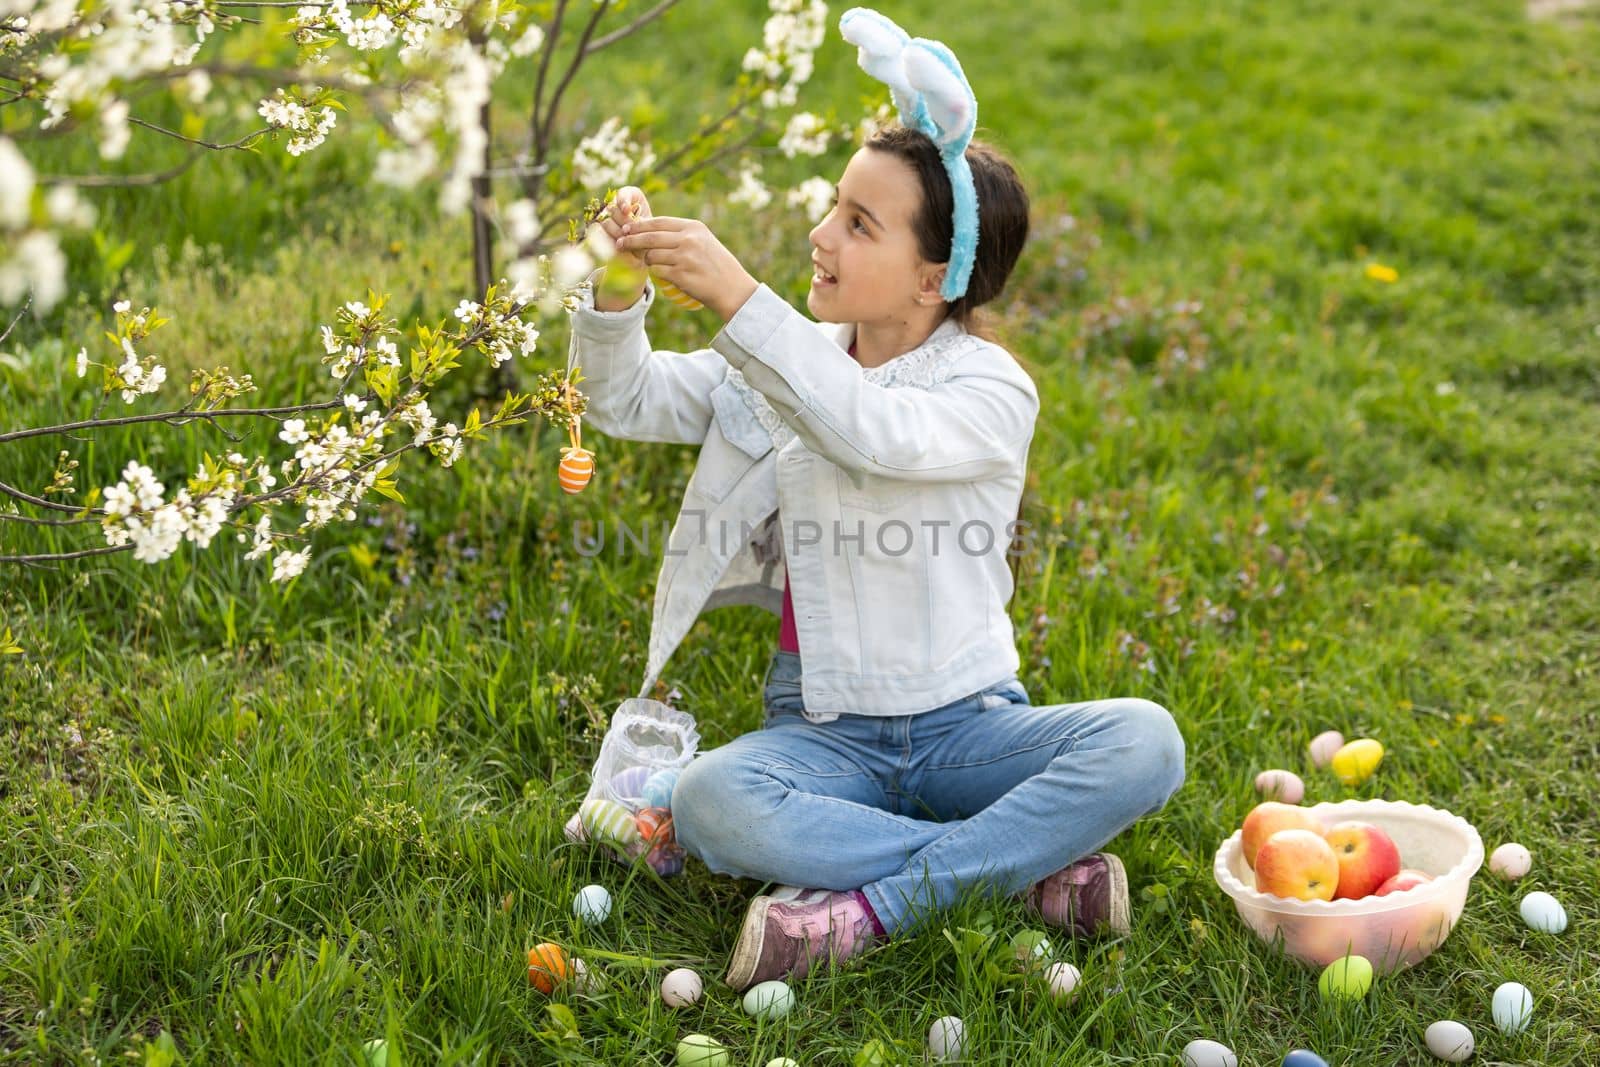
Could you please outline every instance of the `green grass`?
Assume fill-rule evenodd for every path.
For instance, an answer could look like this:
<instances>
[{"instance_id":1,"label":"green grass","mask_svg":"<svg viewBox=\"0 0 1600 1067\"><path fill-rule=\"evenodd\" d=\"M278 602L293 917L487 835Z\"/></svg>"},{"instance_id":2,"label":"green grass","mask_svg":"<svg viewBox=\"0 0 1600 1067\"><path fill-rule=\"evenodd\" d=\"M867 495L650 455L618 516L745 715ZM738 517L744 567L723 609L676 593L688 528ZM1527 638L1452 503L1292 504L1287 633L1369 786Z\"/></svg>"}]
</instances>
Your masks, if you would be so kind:
<instances>
[{"instance_id":1,"label":"green grass","mask_svg":"<svg viewBox=\"0 0 1600 1067\"><path fill-rule=\"evenodd\" d=\"M0 1062L140 1061L165 1030L190 1062L359 1062L361 1041L385 1034L408 1061L666 1063L680 1035L716 1034L744 1065L788 1053L806 1065L842 1063L873 1037L917 1048L935 1016L963 1015L981 1063L1172 1063L1191 1037L1216 1037L1255 1065L1302 1045L1339 1064L1426 1064L1421 1031L1438 1017L1471 1025L1484 1063L1600 1063L1595 977L1600 596L1600 361L1600 49L1594 21L1529 23L1516 3L1341 3L996 5L927 22L899 5L885 13L954 47L980 94L984 131L1017 158L1036 197L1036 236L1005 303L1004 336L1033 371L1045 405L1031 457L1028 517L1051 535L1023 566L1014 608L1025 685L1040 704L1128 693L1170 706L1190 747L1189 782L1167 807L1112 843L1134 878L1136 932L1122 941L1063 946L1086 980L1070 1008L965 966L936 927L804 986L792 1017L757 1028L716 982L752 884L711 875L695 861L679 880L624 873L560 838L610 710L641 677L657 558L578 555L571 520L669 524L694 450L600 439L597 483L574 499L554 486L554 432L534 427L409 483L409 511L327 536L306 576L285 591L224 543L150 569L126 559L0 578L0 616L27 650L0 667ZM434 218L430 200L363 191L371 145L348 137L301 161L205 162L175 187L102 200L102 229L141 246L121 277L103 273L87 244L73 248L81 299L20 329L0 358L4 424L50 422L93 407L67 365L116 294L174 312L163 351L174 367L229 362L281 397L318 388L312 333L338 301L388 290L404 315L444 315L469 277L464 223ZM1211 854L1254 802L1250 779L1268 765L1301 769L1313 800L1376 795L1442 806L1535 853L1534 874L1516 887L1477 878L1462 923L1437 953L1347 1010L1319 1004L1313 975L1256 944L1210 879ZM654 106L685 119L710 106L760 22L747 4L692 5L626 51L618 91L577 84L574 115ZM753 728L776 620L749 608L705 616L666 671L712 746ZM563 1043L521 969L527 947L564 940L605 974L598 994L564 994L582 1037ZM804 225L744 218L709 202L718 232L783 293L802 292ZM170 480L213 438L102 435L79 450L83 484L104 484L135 450ZM1376 779L1353 792L1305 767L1304 742L1325 727L1383 739L1390 753ZM808 99L850 115L867 83L831 36ZM1538 997L1532 1028L1507 1039L1488 1020L1492 989L1519 980ZM682 964L713 980L703 1006L673 1014L653 994L665 967ZM1530 887L1555 892L1573 919L1559 938L1523 928L1515 902ZM573 892L596 880L616 893L615 917L592 932L570 918ZM944 925L1022 930L1020 908L969 899ZM650 326L659 346L703 345L710 321L664 310ZM6 454L8 482L41 483L56 444ZM702 19L731 26L734 41L710 58ZM553 323L544 366L561 362L565 335ZM1397 269L1394 285L1363 276L1369 261ZM23 543L15 524L0 524L0 551Z\"/></svg>"}]
</instances>

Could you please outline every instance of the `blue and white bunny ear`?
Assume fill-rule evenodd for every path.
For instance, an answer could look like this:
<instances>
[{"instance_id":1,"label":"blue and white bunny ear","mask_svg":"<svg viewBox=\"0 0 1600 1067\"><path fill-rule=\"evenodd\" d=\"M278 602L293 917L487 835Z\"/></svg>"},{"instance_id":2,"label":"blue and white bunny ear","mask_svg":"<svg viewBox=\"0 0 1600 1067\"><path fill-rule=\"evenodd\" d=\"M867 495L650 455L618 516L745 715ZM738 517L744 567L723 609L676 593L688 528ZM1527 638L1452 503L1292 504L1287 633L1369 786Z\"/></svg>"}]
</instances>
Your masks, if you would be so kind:
<instances>
[{"instance_id":1,"label":"blue and white bunny ear","mask_svg":"<svg viewBox=\"0 0 1600 1067\"><path fill-rule=\"evenodd\" d=\"M903 29L887 17L872 9L857 7L847 11L840 17L840 31L845 40L858 47L858 63L864 71L889 87L895 104L903 122L917 129L925 124L918 119L927 115L916 92L909 81L902 56L911 39Z\"/></svg>"},{"instance_id":2,"label":"blue and white bunny ear","mask_svg":"<svg viewBox=\"0 0 1600 1067\"><path fill-rule=\"evenodd\" d=\"M862 69L889 87L903 124L927 135L935 142L950 179L954 199L952 249L940 295L948 302L957 300L966 293L975 260L979 222L975 186L965 153L976 128L977 100L958 61L951 50L939 41L910 37L896 23L872 9L856 7L846 11L839 21L841 36L858 47L858 62Z\"/></svg>"},{"instance_id":3,"label":"blue and white bunny ear","mask_svg":"<svg viewBox=\"0 0 1600 1067\"><path fill-rule=\"evenodd\" d=\"M922 98L935 129L931 135L944 153L963 153L970 142L976 127L977 101L957 58L942 42L917 37L909 43L903 54L903 66L911 86Z\"/></svg>"}]
</instances>

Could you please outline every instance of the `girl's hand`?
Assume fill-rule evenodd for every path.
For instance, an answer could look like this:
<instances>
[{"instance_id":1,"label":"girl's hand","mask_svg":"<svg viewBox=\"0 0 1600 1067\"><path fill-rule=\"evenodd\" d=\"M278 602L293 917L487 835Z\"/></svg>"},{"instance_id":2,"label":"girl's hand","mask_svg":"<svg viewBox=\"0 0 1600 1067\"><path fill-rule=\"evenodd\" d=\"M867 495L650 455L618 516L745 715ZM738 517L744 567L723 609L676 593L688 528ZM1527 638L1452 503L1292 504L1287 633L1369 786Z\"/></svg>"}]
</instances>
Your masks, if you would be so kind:
<instances>
[{"instance_id":1,"label":"girl's hand","mask_svg":"<svg viewBox=\"0 0 1600 1067\"><path fill-rule=\"evenodd\" d=\"M758 283L710 230L698 220L665 216L630 222L624 226L617 249L637 256L656 276L674 285L728 321L759 287Z\"/></svg>"},{"instance_id":2,"label":"girl's hand","mask_svg":"<svg viewBox=\"0 0 1600 1067\"><path fill-rule=\"evenodd\" d=\"M645 290L648 268L639 256L618 248L595 289L596 308L603 311L621 311L636 303ZM613 244L621 237L623 226L629 222L652 217L646 196L636 187L629 186L621 189L596 221Z\"/></svg>"},{"instance_id":3,"label":"girl's hand","mask_svg":"<svg viewBox=\"0 0 1600 1067\"><path fill-rule=\"evenodd\" d=\"M614 198L597 220L603 231L614 245L621 238L624 224L652 218L647 198L638 187L628 186L619 190ZM635 254L619 251L616 257L624 266L641 272L645 271L645 265Z\"/></svg>"}]
</instances>

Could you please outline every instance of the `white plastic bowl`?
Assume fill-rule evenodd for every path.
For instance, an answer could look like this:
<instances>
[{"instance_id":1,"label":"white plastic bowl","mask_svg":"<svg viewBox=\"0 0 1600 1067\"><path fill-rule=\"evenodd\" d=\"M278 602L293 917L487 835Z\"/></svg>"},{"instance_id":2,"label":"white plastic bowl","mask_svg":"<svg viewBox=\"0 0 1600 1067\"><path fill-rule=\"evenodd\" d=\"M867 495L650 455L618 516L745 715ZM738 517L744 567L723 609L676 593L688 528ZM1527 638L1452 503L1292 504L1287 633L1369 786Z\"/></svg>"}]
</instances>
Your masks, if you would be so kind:
<instances>
[{"instance_id":1,"label":"white plastic bowl","mask_svg":"<svg viewBox=\"0 0 1600 1067\"><path fill-rule=\"evenodd\" d=\"M1364 955L1380 973L1409 967L1430 954L1444 941L1462 913L1472 877L1482 865L1484 852L1480 835L1471 824L1447 811L1405 802L1370 799L1318 804L1306 809L1328 826L1347 820L1366 821L1386 830L1399 848L1402 865L1433 875L1433 880L1411 889L1381 896L1329 901L1292 899L1256 891L1253 872L1241 855L1241 830L1234 833L1216 851L1213 870L1216 883L1232 898L1241 918L1264 942L1280 946L1290 956L1319 969L1347 954Z\"/></svg>"}]
</instances>

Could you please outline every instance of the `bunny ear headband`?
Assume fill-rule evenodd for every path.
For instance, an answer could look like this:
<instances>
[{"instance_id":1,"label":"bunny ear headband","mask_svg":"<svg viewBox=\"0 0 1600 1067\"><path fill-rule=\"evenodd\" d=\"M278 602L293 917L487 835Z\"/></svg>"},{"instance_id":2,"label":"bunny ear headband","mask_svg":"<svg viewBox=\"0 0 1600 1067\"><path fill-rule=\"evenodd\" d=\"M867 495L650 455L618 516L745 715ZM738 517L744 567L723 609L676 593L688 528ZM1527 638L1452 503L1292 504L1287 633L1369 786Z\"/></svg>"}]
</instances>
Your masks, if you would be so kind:
<instances>
[{"instance_id":1,"label":"bunny ear headband","mask_svg":"<svg viewBox=\"0 0 1600 1067\"><path fill-rule=\"evenodd\" d=\"M964 155L976 126L977 100L954 54L943 43L923 38L910 38L896 23L872 9L856 7L842 14L839 25L842 37L858 47L858 64L869 74L889 86L902 123L928 135L937 146L950 179L954 199L952 248L941 294L948 303L962 297L968 287L978 241L978 205L971 169Z\"/></svg>"}]
</instances>

